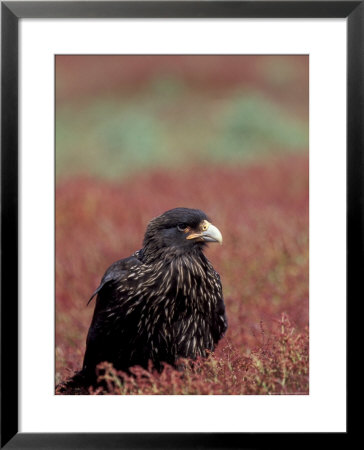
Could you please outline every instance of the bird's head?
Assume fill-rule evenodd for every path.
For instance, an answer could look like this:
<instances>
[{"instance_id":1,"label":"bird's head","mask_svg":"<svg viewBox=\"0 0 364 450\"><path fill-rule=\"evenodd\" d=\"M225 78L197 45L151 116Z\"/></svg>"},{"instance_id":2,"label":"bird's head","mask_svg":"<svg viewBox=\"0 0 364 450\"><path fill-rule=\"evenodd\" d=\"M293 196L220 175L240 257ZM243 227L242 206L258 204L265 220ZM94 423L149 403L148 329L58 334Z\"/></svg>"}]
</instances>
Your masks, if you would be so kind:
<instances>
[{"instance_id":1,"label":"bird's head","mask_svg":"<svg viewBox=\"0 0 364 450\"><path fill-rule=\"evenodd\" d=\"M165 212L165 213L151 220L147 227L143 243L145 251L150 254L154 253L159 254L165 250L174 255L184 253L190 250L196 250L201 249L207 242L213 242L222 243L222 236L218 228L211 224L203 211L197 209L181 208L176 208Z\"/></svg>"}]
</instances>

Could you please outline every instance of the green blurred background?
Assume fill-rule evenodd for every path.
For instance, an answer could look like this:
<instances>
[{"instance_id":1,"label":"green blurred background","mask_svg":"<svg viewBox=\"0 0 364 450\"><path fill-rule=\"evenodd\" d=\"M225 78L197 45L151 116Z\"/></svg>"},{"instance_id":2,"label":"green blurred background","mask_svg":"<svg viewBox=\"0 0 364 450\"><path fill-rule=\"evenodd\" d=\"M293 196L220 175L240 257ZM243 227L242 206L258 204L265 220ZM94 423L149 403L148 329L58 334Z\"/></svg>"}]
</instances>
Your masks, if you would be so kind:
<instances>
[{"instance_id":1,"label":"green blurred background","mask_svg":"<svg viewBox=\"0 0 364 450\"><path fill-rule=\"evenodd\" d=\"M199 56L113 56L61 55L56 57L56 165L57 181L74 176L98 177L121 180L145 169L194 166L209 164L238 164L261 158L272 158L283 153L308 152L308 55L271 56Z\"/></svg>"}]
</instances>

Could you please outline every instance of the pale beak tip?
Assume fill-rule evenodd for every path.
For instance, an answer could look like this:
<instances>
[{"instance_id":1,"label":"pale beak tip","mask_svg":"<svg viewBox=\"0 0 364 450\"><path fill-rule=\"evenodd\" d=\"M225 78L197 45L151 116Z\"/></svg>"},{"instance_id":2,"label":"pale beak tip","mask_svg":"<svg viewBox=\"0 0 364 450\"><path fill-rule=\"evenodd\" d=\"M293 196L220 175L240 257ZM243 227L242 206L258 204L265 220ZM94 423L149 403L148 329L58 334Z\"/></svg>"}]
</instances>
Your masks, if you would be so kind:
<instances>
[{"instance_id":1,"label":"pale beak tip","mask_svg":"<svg viewBox=\"0 0 364 450\"><path fill-rule=\"evenodd\" d=\"M211 224L209 224L209 226L207 230L203 233L202 232L205 241L208 242L218 242L221 246L223 241L222 235L219 229L213 225Z\"/></svg>"}]
</instances>

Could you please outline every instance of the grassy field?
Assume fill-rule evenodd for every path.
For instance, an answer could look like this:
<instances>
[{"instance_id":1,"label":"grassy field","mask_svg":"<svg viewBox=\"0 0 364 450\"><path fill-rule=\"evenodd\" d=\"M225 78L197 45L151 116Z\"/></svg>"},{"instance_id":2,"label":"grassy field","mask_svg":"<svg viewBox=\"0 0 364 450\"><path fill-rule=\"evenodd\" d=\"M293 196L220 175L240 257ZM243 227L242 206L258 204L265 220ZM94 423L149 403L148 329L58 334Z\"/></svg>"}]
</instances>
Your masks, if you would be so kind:
<instances>
[{"instance_id":1,"label":"grassy field","mask_svg":"<svg viewBox=\"0 0 364 450\"><path fill-rule=\"evenodd\" d=\"M153 172L118 183L91 179L76 179L57 186L56 260L56 381L63 380L81 367L87 330L91 319L93 305L86 306L87 299L97 286L103 273L110 263L139 249L147 222L160 213L175 206L202 207L223 233L224 246L212 246L207 250L208 256L222 277L229 327L226 336L210 358L183 374L170 369L162 375L139 374L137 378L128 378L127 383L121 384L115 373L108 369L108 393L201 394L253 394L308 393L308 159L302 156L286 156L278 160L234 168L210 167L196 171L192 169L170 172Z\"/></svg>"}]
</instances>

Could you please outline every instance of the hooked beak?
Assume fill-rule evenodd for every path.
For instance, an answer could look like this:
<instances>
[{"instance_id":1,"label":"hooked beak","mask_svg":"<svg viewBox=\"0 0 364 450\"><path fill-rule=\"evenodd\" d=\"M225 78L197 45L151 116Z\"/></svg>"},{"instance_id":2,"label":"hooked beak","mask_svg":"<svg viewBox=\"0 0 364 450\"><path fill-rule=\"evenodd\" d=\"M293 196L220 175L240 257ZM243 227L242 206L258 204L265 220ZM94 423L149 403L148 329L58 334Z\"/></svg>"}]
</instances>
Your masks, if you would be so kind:
<instances>
[{"instance_id":1,"label":"hooked beak","mask_svg":"<svg viewBox=\"0 0 364 450\"><path fill-rule=\"evenodd\" d=\"M206 242L217 242L221 244L222 244L222 235L218 228L213 225L206 220L202 223L202 231L199 233L193 233L187 236L186 239L198 239L202 240Z\"/></svg>"}]
</instances>

